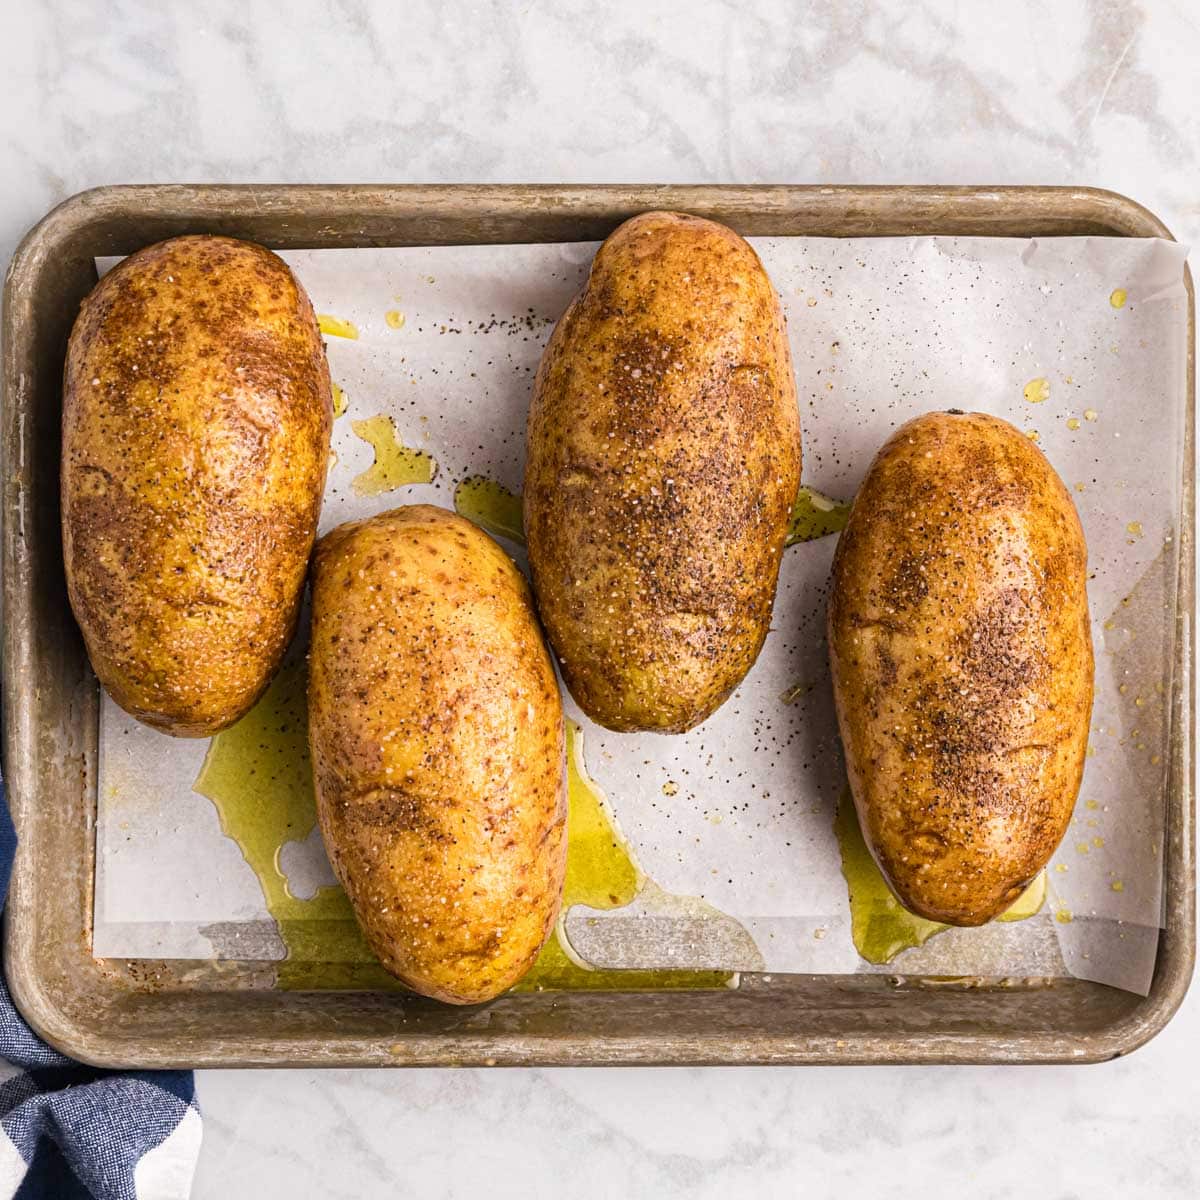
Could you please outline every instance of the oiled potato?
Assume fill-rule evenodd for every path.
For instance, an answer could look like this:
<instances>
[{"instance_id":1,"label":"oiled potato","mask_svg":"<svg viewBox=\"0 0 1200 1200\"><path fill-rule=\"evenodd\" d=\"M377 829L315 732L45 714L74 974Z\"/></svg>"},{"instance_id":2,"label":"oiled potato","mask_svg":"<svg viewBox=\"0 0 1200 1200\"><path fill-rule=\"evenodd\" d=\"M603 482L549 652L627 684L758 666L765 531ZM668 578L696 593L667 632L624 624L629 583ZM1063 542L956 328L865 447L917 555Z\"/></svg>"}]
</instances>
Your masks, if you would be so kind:
<instances>
[{"instance_id":1,"label":"oiled potato","mask_svg":"<svg viewBox=\"0 0 1200 1200\"><path fill-rule=\"evenodd\" d=\"M166 732L184 736L207 736L242 717L266 688L294 631L327 470L332 413L330 380L320 334L309 300L281 259L262 247L224 237L188 236L153 245L129 257L104 277L84 302L69 341L64 381L61 475L63 545L69 597L96 674L115 701L137 718Z\"/></svg>"},{"instance_id":2,"label":"oiled potato","mask_svg":"<svg viewBox=\"0 0 1200 1200\"><path fill-rule=\"evenodd\" d=\"M711 221L658 211L628 220L607 239L594 260L588 283L558 323L540 363L528 423L523 517L538 608L572 694L591 718L614 730L684 731L703 720L727 698L755 661L769 624L784 541L800 474L800 434L795 388L783 315L773 288L753 249L734 232Z\"/></svg>"},{"instance_id":3,"label":"oiled potato","mask_svg":"<svg viewBox=\"0 0 1200 1200\"><path fill-rule=\"evenodd\" d=\"M836 706L852 790L864 836L889 884L905 907L926 918L958 925L981 925L1010 906L1051 857L1069 823L1084 765L1093 690L1093 662L1086 594L1086 545L1070 495L1042 453L1014 427L992 416L951 412L926 415L903 426L880 451L865 478L835 553L828 636Z\"/></svg>"},{"instance_id":4,"label":"oiled potato","mask_svg":"<svg viewBox=\"0 0 1200 1200\"><path fill-rule=\"evenodd\" d=\"M485 1002L518 981L532 963L557 918L565 873L566 785L563 722L558 687L524 579L502 549L472 523L437 507L409 506L338 528L320 540L314 562L309 728L319 820L330 858L372 948L387 969L416 991L450 1003Z\"/></svg>"}]
</instances>

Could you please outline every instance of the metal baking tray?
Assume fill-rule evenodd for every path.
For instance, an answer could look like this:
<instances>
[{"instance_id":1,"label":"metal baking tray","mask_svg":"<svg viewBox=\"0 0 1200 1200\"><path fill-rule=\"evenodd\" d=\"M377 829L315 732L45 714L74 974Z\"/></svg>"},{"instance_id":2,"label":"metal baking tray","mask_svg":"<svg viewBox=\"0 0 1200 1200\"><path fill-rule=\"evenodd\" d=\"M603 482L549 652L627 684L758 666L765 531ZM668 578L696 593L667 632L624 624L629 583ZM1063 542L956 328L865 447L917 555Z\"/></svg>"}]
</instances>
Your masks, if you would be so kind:
<instances>
[{"instance_id":1,"label":"metal baking tray","mask_svg":"<svg viewBox=\"0 0 1200 1200\"><path fill-rule=\"evenodd\" d=\"M1144 998L1082 980L953 981L871 974L744 976L738 989L615 993L549 992L505 996L488 1005L458 1010L401 993L276 991L271 964L232 961L96 960L90 952L95 856L98 690L66 599L59 529L60 384L66 339L80 301L94 284L96 255L122 255L171 235L203 231L245 237L275 248L598 240L637 211L667 207L714 217L747 235L887 236L945 234L1044 237L1059 235L1172 236L1150 212L1120 195L1093 189L762 186L129 186L86 191L53 210L24 240L10 265L3 297L3 745L10 803L20 840L4 927L4 964L13 998L30 1023L48 1042L84 1061L112 1067L381 1065L1064 1062L1099 1061L1130 1052L1165 1026L1185 994L1193 970L1195 878L1193 833L1194 337L1189 337L1189 375L1179 567L1164 919L1152 991ZM1189 278L1189 324L1195 325Z\"/></svg>"}]
</instances>

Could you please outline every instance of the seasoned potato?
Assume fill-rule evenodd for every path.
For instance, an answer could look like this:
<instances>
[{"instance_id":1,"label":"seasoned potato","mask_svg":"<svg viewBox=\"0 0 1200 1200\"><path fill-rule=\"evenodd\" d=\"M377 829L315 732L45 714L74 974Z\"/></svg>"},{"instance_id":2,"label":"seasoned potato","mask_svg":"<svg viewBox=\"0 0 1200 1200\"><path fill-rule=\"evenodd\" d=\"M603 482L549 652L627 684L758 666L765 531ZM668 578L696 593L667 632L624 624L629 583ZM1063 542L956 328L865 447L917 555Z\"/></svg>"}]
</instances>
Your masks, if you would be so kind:
<instances>
[{"instance_id":1,"label":"seasoned potato","mask_svg":"<svg viewBox=\"0 0 1200 1200\"><path fill-rule=\"evenodd\" d=\"M189 235L153 245L124 260L86 297L69 341L64 381L61 476L63 545L69 597L96 674L117 703L139 719L173 735L206 736L234 722L255 703L277 668L295 627L327 470L332 413L330 380L320 334L309 300L281 259L262 247L226 238Z\"/></svg>"},{"instance_id":2,"label":"seasoned potato","mask_svg":"<svg viewBox=\"0 0 1200 1200\"><path fill-rule=\"evenodd\" d=\"M755 661L769 625L781 557L800 472L799 419L787 337L779 301L753 249L730 229L699 218L657 211L626 221L598 251L587 284L557 325L538 370L528 423L524 516L534 588L543 620L572 694L592 719L615 730L684 731L706 718L726 699Z\"/></svg>"},{"instance_id":3,"label":"seasoned potato","mask_svg":"<svg viewBox=\"0 0 1200 1200\"><path fill-rule=\"evenodd\" d=\"M878 453L858 493L834 558L829 634L834 693L849 777L863 833L877 863L903 905L923 917L958 925L981 925L1010 906L1048 861L1068 826L1082 776L1093 693L1093 662L1086 594L1086 549L1082 529L1068 492L1041 452L1015 428L991 416L952 412L926 415L903 426Z\"/></svg>"},{"instance_id":4,"label":"seasoned potato","mask_svg":"<svg viewBox=\"0 0 1200 1200\"><path fill-rule=\"evenodd\" d=\"M567 807L563 718L557 684L524 579L502 549L471 522L436 507L409 506L338 528L320 540L315 558L309 692L309 728L319 820L330 857L372 948L387 969L416 991L450 1003L485 1002L518 981L533 962L558 916L565 871Z\"/></svg>"}]
</instances>

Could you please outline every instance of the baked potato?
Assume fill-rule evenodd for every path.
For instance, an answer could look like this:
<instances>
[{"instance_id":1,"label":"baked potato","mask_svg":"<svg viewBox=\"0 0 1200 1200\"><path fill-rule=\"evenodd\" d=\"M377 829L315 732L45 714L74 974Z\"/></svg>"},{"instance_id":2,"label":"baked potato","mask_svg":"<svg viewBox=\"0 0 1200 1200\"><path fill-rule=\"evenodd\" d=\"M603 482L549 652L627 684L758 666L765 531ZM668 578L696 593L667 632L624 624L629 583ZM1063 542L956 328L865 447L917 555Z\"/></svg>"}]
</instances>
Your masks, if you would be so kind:
<instances>
[{"instance_id":1,"label":"baked potato","mask_svg":"<svg viewBox=\"0 0 1200 1200\"><path fill-rule=\"evenodd\" d=\"M726 699L754 663L768 628L788 522L800 477L800 432L795 387L783 314L773 287L752 247L727 227L679 213L651 212L626 221L607 239L595 257L587 284L554 329L537 372L527 429L524 517L533 585L543 621L572 695L592 719L614 730L684 731L706 718Z\"/></svg>"},{"instance_id":2,"label":"baked potato","mask_svg":"<svg viewBox=\"0 0 1200 1200\"><path fill-rule=\"evenodd\" d=\"M264 692L294 632L327 471L332 415L330 378L317 322L307 297L282 260L261 246L221 237L187 235L137 251L107 274L84 301L68 343L63 394L61 482L63 549L69 598L98 678L116 702L138 719L173 735L206 737L239 719Z\"/></svg>"},{"instance_id":3,"label":"baked potato","mask_svg":"<svg viewBox=\"0 0 1200 1200\"><path fill-rule=\"evenodd\" d=\"M911 911L930 920L967 926L983 924L1009 907L1048 862L1069 825L1084 766L1093 693L1093 661L1086 591L1086 546L1079 519L1065 486L1038 448L1010 424L989 415L948 412L925 415L905 425L882 447L862 483L834 557L829 615L829 647L836 709L853 797L867 844L898 899Z\"/></svg>"},{"instance_id":4,"label":"baked potato","mask_svg":"<svg viewBox=\"0 0 1200 1200\"><path fill-rule=\"evenodd\" d=\"M320 540L314 559L309 691L309 733L319 822L334 870L350 899L368 942L386 969L419 993L458 1005L487 1001L518 981L533 962L558 917L565 871L567 802L564 728L557 682L524 578L498 544L470 521L436 507L416 504L339 527Z\"/></svg>"}]
</instances>

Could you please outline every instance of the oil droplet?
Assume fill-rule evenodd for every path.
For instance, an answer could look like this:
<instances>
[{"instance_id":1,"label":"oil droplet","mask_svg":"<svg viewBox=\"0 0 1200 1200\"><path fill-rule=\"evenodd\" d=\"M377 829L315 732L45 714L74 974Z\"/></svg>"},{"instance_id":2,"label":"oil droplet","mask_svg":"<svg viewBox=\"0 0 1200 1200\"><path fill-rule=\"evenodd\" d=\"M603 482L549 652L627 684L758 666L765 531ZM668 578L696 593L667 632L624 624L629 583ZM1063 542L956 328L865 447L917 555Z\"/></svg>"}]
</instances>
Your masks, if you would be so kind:
<instances>
[{"instance_id":1,"label":"oil droplet","mask_svg":"<svg viewBox=\"0 0 1200 1200\"><path fill-rule=\"evenodd\" d=\"M1096 848L1103 848L1105 844L1103 837L1097 836L1092 838L1092 845Z\"/></svg>"},{"instance_id":2,"label":"oil droplet","mask_svg":"<svg viewBox=\"0 0 1200 1200\"><path fill-rule=\"evenodd\" d=\"M1098 809L1099 806L1097 800L1091 799L1086 801L1085 806L1088 810L1094 811Z\"/></svg>"},{"instance_id":3,"label":"oil droplet","mask_svg":"<svg viewBox=\"0 0 1200 1200\"><path fill-rule=\"evenodd\" d=\"M1040 441L1040 436L1039 431L1032 429L1026 431L1025 436L1030 440L1036 443L1036 442Z\"/></svg>"},{"instance_id":4,"label":"oil droplet","mask_svg":"<svg viewBox=\"0 0 1200 1200\"><path fill-rule=\"evenodd\" d=\"M1126 527L1126 531L1130 534L1136 537L1142 536L1143 532L1143 528L1141 522L1137 521L1130 521Z\"/></svg>"},{"instance_id":5,"label":"oil droplet","mask_svg":"<svg viewBox=\"0 0 1200 1200\"><path fill-rule=\"evenodd\" d=\"M1087 842L1080 842L1076 844L1077 854L1086 855L1089 853L1089 846Z\"/></svg>"},{"instance_id":6,"label":"oil droplet","mask_svg":"<svg viewBox=\"0 0 1200 1200\"><path fill-rule=\"evenodd\" d=\"M847 884L851 917L852 940L859 954L867 961L877 965L888 963L904 950L925 944L929 939L952 927L916 916L905 909L889 888L865 843L850 794L847 788L839 800L835 816L835 832L842 857L842 872ZM1029 886L1013 905L997 919L1005 922L1027 919L1041 910L1045 899L1046 881L1044 871Z\"/></svg>"},{"instance_id":7,"label":"oil droplet","mask_svg":"<svg viewBox=\"0 0 1200 1200\"><path fill-rule=\"evenodd\" d=\"M1055 867L1056 872L1061 873L1067 873L1069 869L1068 865L1063 863L1059 863Z\"/></svg>"},{"instance_id":8,"label":"oil droplet","mask_svg":"<svg viewBox=\"0 0 1200 1200\"><path fill-rule=\"evenodd\" d=\"M1125 289L1121 288L1116 288L1111 293L1109 297L1110 305L1115 309L1120 309L1125 305L1127 298L1127 293Z\"/></svg>"},{"instance_id":9,"label":"oil droplet","mask_svg":"<svg viewBox=\"0 0 1200 1200\"><path fill-rule=\"evenodd\" d=\"M454 493L454 507L457 512L483 528L491 535L503 537L520 545L525 545L523 526L521 496L512 492L493 480L478 475L465 478L457 486Z\"/></svg>"},{"instance_id":10,"label":"oil droplet","mask_svg":"<svg viewBox=\"0 0 1200 1200\"><path fill-rule=\"evenodd\" d=\"M1085 484L1082 482L1076 482L1074 486L1075 490L1081 493L1085 491Z\"/></svg>"},{"instance_id":11,"label":"oil droplet","mask_svg":"<svg viewBox=\"0 0 1200 1200\"><path fill-rule=\"evenodd\" d=\"M1024 388L1024 396L1027 402L1034 404L1046 402L1050 395L1050 382L1044 377L1038 377L1029 381Z\"/></svg>"},{"instance_id":12,"label":"oil droplet","mask_svg":"<svg viewBox=\"0 0 1200 1200\"><path fill-rule=\"evenodd\" d=\"M785 546L818 539L844 530L851 510L851 505L834 500L803 485L798 491L790 519Z\"/></svg>"},{"instance_id":13,"label":"oil droplet","mask_svg":"<svg viewBox=\"0 0 1200 1200\"><path fill-rule=\"evenodd\" d=\"M358 328L351 322L329 314L318 314L318 322L321 332L329 336L334 336L346 339L357 340L359 336Z\"/></svg>"},{"instance_id":14,"label":"oil droplet","mask_svg":"<svg viewBox=\"0 0 1200 1200\"><path fill-rule=\"evenodd\" d=\"M432 482L438 467L434 459L425 451L408 447L398 441L393 419L385 414L351 422L351 426L355 434L373 447L375 454L374 465L354 478L352 486L356 494L363 496L374 496L408 484Z\"/></svg>"},{"instance_id":15,"label":"oil droplet","mask_svg":"<svg viewBox=\"0 0 1200 1200\"><path fill-rule=\"evenodd\" d=\"M1084 419L1090 422L1096 421L1098 417L1097 411L1093 409L1087 409L1084 413Z\"/></svg>"},{"instance_id":16,"label":"oil droplet","mask_svg":"<svg viewBox=\"0 0 1200 1200\"><path fill-rule=\"evenodd\" d=\"M662 785L662 793L666 796L673 796L677 794L679 790L678 784L674 781L669 780Z\"/></svg>"},{"instance_id":17,"label":"oil droplet","mask_svg":"<svg viewBox=\"0 0 1200 1200\"><path fill-rule=\"evenodd\" d=\"M302 659L285 664L259 703L235 725L213 737L193 789L215 804L223 832L235 841L260 883L267 909L276 922L288 956L276 966L279 988L333 988L362 987L399 989L401 985L378 964L364 940L348 899L337 885L321 887L311 899L301 900L291 894L278 860L285 843L306 838L317 824L307 739L306 668Z\"/></svg>"},{"instance_id":18,"label":"oil droplet","mask_svg":"<svg viewBox=\"0 0 1200 1200\"><path fill-rule=\"evenodd\" d=\"M1068 428L1073 431L1078 429L1082 426L1079 418L1071 417L1066 422ZM1080 485L1076 485L1079 490L1083 490Z\"/></svg>"},{"instance_id":19,"label":"oil droplet","mask_svg":"<svg viewBox=\"0 0 1200 1200\"><path fill-rule=\"evenodd\" d=\"M331 381L333 404L333 415L335 419L341 416L346 412L348 405L346 394L342 388L335 382Z\"/></svg>"},{"instance_id":20,"label":"oil droplet","mask_svg":"<svg viewBox=\"0 0 1200 1200\"><path fill-rule=\"evenodd\" d=\"M401 329L405 323L405 315L401 312L397 310L390 310L385 313L385 321L389 328L396 330Z\"/></svg>"},{"instance_id":21,"label":"oil droplet","mask_svg":"<svg viewBox=\"0 0 1200 1200\"><path fill-rule=\"evenodd\" d=\"M1069 909L1063 907L1058 909L1055 915L1055 919L1060 923L1065 924L1070 924L1073 920L1073 916Z\"/></svg>"},{"instance_id":22,"label":"oil droplet","mask_svg":"<svg viewBox=\"0 0 1200 1200\"><path fill-rule=\"evenodd\" d=\"M610 910L627 906L646 888L655 886L644 875L619 831L603 793L588 774L583 755L583 737L578 723L566 720L569 805L568 854L562 908L556 927L531 969L513 990L518 992L571 989L588 990L638 990L723 987L732 979L731 973L715 971L593 969L579 959L568 941L565 928L566 914L574 904L595 909Z\"/></svg>"},{"instance_id":23,"label":"oil droplet","mask_svg":"<svg viewBox=\"0 0 1200 1200\"><path fill-rule=\"evenodd\" d=\"M1124 885L1122 881L1118 880L1111 883L1111 890L1114 892L1120 893L1124 891Z\"/></svg>"}]
</instances>

